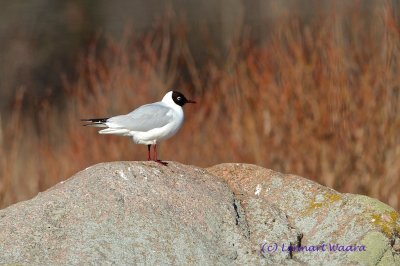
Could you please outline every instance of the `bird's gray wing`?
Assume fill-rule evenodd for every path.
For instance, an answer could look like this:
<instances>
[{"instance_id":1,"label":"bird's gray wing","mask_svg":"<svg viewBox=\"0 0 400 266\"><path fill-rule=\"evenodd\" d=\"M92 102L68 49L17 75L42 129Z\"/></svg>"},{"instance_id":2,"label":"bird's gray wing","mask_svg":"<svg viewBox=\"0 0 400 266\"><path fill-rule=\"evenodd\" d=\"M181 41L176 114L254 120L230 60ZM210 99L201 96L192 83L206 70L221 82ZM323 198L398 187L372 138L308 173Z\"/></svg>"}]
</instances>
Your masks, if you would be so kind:
<instances>
[{"instance_id":1,"label":"bird's gray wing","mask_svg":"<svg viewBox=\"0 0 400 266\"><path fill-rule=\"evenodd\" d=\"M164 126L172 121L173 117L171 113L172 109L166 106L156 103L141 106L128 114L112 117L107 120L107 125L112 128L123 128L127 129L131 131L139 131L144 132L154 128L159 128Z\"/></svg>"}]
</instances>

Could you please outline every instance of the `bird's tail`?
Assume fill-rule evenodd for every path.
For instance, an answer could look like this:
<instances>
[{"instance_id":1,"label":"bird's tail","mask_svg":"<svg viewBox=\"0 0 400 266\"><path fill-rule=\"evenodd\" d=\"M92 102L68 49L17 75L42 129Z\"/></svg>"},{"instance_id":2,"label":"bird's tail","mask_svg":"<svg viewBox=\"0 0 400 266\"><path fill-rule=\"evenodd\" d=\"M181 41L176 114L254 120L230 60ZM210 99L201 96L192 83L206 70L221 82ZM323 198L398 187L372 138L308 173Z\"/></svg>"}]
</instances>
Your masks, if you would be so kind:
<instances>
[{"instance_id":1,"label":"bird's tail","mask_svg":"<svg viewBox=\"0 0 400 266\"><path fill-rule=\"evenodd\" d=\"M108 127L105 124L109 118L95 118L93 119L81 119L81 121L86 122L90 122L88 123L83 125L83 126L87 126L102 127Z\"/></svg>"}]
</instances>

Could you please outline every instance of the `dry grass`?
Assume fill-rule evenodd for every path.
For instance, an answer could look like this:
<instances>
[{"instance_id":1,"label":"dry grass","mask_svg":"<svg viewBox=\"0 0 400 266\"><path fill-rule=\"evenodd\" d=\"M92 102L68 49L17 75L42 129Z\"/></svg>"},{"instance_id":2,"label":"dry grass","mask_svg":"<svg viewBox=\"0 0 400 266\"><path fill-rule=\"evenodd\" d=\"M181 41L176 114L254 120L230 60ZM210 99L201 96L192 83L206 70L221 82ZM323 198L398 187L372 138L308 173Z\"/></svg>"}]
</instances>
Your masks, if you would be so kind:
<instances>
[{"instance_id":1,"label":"dry grass","mask_svg":"<svg viewBox=\"0 0 400 266\"><path fill-rule=\"evenodd\" d=\"M360 193L375 197L399 210L400 164L400 92L399 59L400 55L399 24L389 8L377 10L374 17L366 19L356 12L341 15L331 14L307 23L299 19L283 19L271 27L271 37L261 45L253 45L249 38L242 36L238 39L243 41L233 44L225 62L218 64L211 57L203 68L199 69L194 63L185 39L184 29L166 24L141 38L130 38L118 43L108 40L105 49L97 50L96 43L78 65L78 79L74 81L65 80L65 107L59 108L45 100L35 110L36 120L22 118L20 105L23 101L23 88L18 95L12 116L5 121L4 116L0 136L0 207L28 198L94 163L118 160L146 160L146 146L134 145L129 138L98 135L95 129L80 126L79 118L100 117L125 113L146 102L159 100L168 89L173 88L197 99L198 105L186 106L186 123L178 136L167 141L161 147L161 158L202 166L207 166L224 162L239 162L254 163L279 171L305 176L343 192Z\"/></svg>"}]
</instances>

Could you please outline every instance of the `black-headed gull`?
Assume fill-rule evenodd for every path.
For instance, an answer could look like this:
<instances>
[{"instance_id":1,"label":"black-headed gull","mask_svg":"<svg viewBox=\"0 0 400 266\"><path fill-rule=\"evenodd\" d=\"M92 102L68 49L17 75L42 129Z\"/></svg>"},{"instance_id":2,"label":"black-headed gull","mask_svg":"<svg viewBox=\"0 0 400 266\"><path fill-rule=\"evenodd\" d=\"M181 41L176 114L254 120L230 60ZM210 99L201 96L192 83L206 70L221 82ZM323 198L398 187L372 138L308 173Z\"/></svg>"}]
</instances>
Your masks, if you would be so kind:
<instances>
[{"instance_id":1,"label":"black-headed gull","mask_svg":"<svg viewBox=\"0 0 400 266\"><path fill-rule=\"evenodd\" d=\"M184 114L182 106L188 103L195 103L195 101L189 100L181 93L176 91L168 91L161 101L141 106L140 107L125 115L121 115L108 118L82 119L82 121L91 122L85 126L107 127L99 131L99 134L112 134L132 137L133 141L138 144L145 144L148 148L148 160L151 160L150 147L154 144L154 153L153 160L166 165L167 163L157 159L157 144L161 141L169 138L176 134L183 124L184 120Z\"/></svg>"}]
</instances>

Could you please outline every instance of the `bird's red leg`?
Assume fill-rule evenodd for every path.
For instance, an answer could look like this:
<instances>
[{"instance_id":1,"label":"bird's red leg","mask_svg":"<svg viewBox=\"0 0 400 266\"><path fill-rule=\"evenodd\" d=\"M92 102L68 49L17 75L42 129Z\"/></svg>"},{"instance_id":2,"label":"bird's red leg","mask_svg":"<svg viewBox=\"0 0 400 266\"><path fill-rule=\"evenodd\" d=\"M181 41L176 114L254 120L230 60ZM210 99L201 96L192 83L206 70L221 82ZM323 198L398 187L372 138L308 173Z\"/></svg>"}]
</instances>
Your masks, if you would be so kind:
<instances>
[{"instance_id":1,"label":"bird's red leg","mask_svg":"<svg viewBox=\"0 0 400 266\"><path fill-rule=\"evenodd\" d=\"M151 159L151 155L150 151L151 145L147 145L148 149L148 156L147 160L150 161Z\"/></svg>"},{"instance_id":2,"label":"bird's red leg","mask_svg":"<svg viewBox=\"0 0 400 266\"><path fill-rule=\"evenodd\" d=\"M154 144L154 161L155 161L165 166L169 163L165 162L164 162L158 159L157 158L157 146L158 145Z\"/></svg>"}]
</instances>

